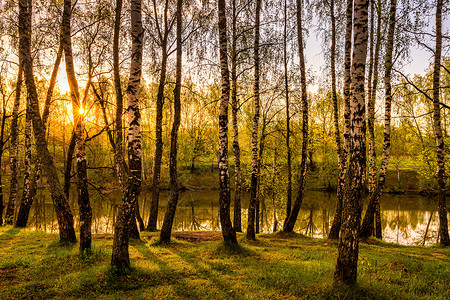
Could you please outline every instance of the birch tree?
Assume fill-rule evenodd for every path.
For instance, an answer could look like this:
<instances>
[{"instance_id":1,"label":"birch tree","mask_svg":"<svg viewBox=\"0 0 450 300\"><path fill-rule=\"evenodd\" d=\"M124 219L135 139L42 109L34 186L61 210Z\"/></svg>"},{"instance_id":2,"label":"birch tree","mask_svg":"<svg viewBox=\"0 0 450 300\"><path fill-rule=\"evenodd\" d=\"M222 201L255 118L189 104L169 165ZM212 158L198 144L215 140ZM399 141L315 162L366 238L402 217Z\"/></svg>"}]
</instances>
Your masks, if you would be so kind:
<instances>
[{"instance_id":1,"label":"birch tree","mask_svg":"<svg viewBox=\"0 0 450 300\"><path fill-rule=\"evenodd\" d=\"M292 208L291 213L284 223L283 230L285 232L292 232L299 213L303 198L305 186L307 168L306 161L307 163L308 140L308 103L306 85L306 73L304 52L302 18L302 0L297 0L296 5L297 3L297 27L298 43L300 66L301 95L302 109L302 147L301 154L300 175L299 186L295 201Z\"/></svg>"},{"instance_id":2,"label":"birch tree","mask_svg":"<svg viewBox=\"0 0 450 300\"><path fill-rule=\"evenodd\" d=\"M113 65L114 85L116 97L116 107L114 125L115 140L112 136L109 140L114 152L114 160L116 175L118 179L119 185L122 192L122 198L126 195L128 172L128 166L125 160L123 145L123 127L122 122L123 110L123 98L121 85L119 57L120 37L121 18L122 8L122 0L117 0L116 3L113 42ZM143 222L139 214L138 200L136 203L129 221L130 229L130 237L137 239L140 238L136 222L136 216L140 223L140 229L143 230ZM108 124L105 108L103 109L104 113L105 124ZM103 108L105 103L102 104Z\"/></svg>"},{"instance_id":3,"label":"birch tree","mask_svg":"<svg viewBox=\"0 0 450 300\"><path fill-rule=\"evenodd\" d=\"M27 206L27 203L24 201L28 201L29 197L31 182L31 170L32 148L32 135L31 112L30 100L28 96L27 98L26 113L24 135L24 147L25 151L24 156L24 175L23 192L22 199L20 203L15 225L17 227L25 227L28 219L30 206Z\"/></svg>"},{"instance_id":4,"label":"birch tree","mask_svg":"<svg viewBox=\"0 0 450 300\"><path fill-rule=\"evenodd\" d=\"M238 113L239 109L239 104L237 92L237 81L238 77L237 72L237 65L238 59L237 42L238 38L237 33L237 22L238 14L236 4L236 0L232 0L232 36L231 59L231 95L232 117L233 139L233 151L235 163L235 182L234 205L234 215L233 224L235 231L240 232L242 231L241 218L241 199L242 179L241 162L239 140Z\"/></svg>"},{"instance_id":5,"label":"birch tree","mask_svg":"<svg viewBox=\"0 0 450 300\"><path fill-rule=\"evenodd\" d=\"M343 89L344 103L344 138L340 162L339 163L338 183L337 192L337 196L333 221L328 237L331 239L338 239L340 230L341 229L344 191L345 179L347 167L348 156L350 140L350 98L351 94L350 91L352 79L351 74L351 59L353 12L353 0L347 0L346 7L346 22L344 58L344 85ZM335 122L336 124L336 113L334 113Z\"/></svg>"},{"instance_id":6,"label":"birch tree","mask_svg":"<svg viewBox=\"0 0 450 300\"><path fill-rule=\"evenodd\" d=\"M72 4L72 0L65 0L62 21L62 44L63 46L67 77L70 89L74 122L74 132L76 155L77 193L78 191L78 203L80 223L80 251L90 250L91 246L91 235L92 213L89 197L87 171L87 164L84 141L84 106L82 102L76 77L72 53L71 24ZM87 84L87 90L89 90L90 77Z\"/></svg>"},{"instance_id":7,"label":"birch tree","mask_svg":"<svg viewBox=\"0 0 450 300\"><path fill-rule=\"evenodd\" d=\"M290 137L291 133L291 127L290 123L291 115L290 111L289 88L288 65L287 42L288 44L288 7L287 0L284 0L284 12L283 19L284 17L283 30L283 54L284 76L285 93L286 117L286 145L287 167L287 188L286 211L286 217L285 222L286 222L291 212L292 200L292 169ZM276 227L274 224L274 228Z\"/></svg>"},{"instance_id":8,"label":"birch tree","mask_svg":"<svg viewBox=\"0 0 450 300\"><path fill-rule=\"evenodd\" d=\"M368 99L368 114L367 121L369 140L369 169L368 184L369 194L374 194L377 185L376 152L375 134L374 130L375 122L375 106L377 91L379 73L378 69L382 39L381 33L382 21L382 4L381 0L378 0L376 5L377 17L377 25L375 46L374 45L374 35L373 31L374 25L374 16L375 12L374 1L371 2L371 30L370 53L370 60L368 82L368 93L367 91ZM375 203L375 212L377 220L380 220L379 207L379 199L377 199ZM378 237L381 238L381 221L377 221L377 229ZM371 81L373 73L373 83ZM374 46L376 51L373 51ZM372 232L373 230L373 223L372 225Z\"/></svg>"},{"instance_id":9,"label":"birch tree","mask_svg":"<svg viewBox=\"0 0 450 300\"><path fill-rule=\"evenodd\" d=\"M164 94L164 88L166 83L167 69L167 62L169 54L169 34L171 33L174 23L174 19L169 16L169 0L164 1L164 9L161 23L158 13L156 0L153 0L154 12L154 21L156 25L158 43L161 49L161 67L156 104L155 134L156 134L153 168L152 191L150 212L147 226L147 230L156 231L159 203L161 167L163 151L163 141L162 136L163 116Z\"/></svg>"},{"instance_id":10,"label":"birch tree","mask_svg":"<svg viewBox=\"0 0 450 300\"><path fill-rule=\"evenodd\" d=\"M114 150L114 159L116 168L116 172L121 190L125 192L126 184L126 178L128 171L124 158L123 147L123 130L122 126L123 104L123 98L120 75L119 56L119 46L122 7L122 0L117 0L116 2L113 41L113 64L114 84L116 96L116 110L114 126L115 131Z\"/></svg>"},{"instance_id":11,"label":"birch tree","mask_svg":"<svg viewBox=\"0 0 450 300\"><path fill-rule=\"evenodd\" d=\"M257 209L259 165L258 164L258 129L260 113L260 70L259 50L260 30L260 22L261 0L256 0L255 17L254 58L254 81L253 94L254 110L251 153L252 151L252 167L251 176L250 199L248 212L247 239L255 240L255 218L259 211Z\"/></svg>"},{"instance_id":12,"label":"birch tree","mask_svg":"<svg viewBox=\"0 0 450 300\"><path fill-rule=\"evenodd\" d=\"M23 195L20 203L15 225L16 227L23 228L27 226L30 210L37 192L37 184L42 172L42 160L38 157L30 176L29 182L28 184L26 179L28 170L27 168L29 163L31 168L31 141L27 141L28 136L26 131L25 136L25 157L24 161L25 167ZM57 52L50 79L49 85L47 89L45 101L42 116L42 121L45 127L47 127L47 122L50 112L50 107L52 102L54 90L56 84L58 71L61 61L63 50L62 44L60 38L59 48ZM30 101L27 101L27 114L29 109L30 119L31 123L31 105ZM66 198L68 198L68 194L66 192ZM31 131L30 133L30 140L31 138ZM25 130L27 130L27 126Z\"/></svg>"},{"instance_id":13,"label":"birch tree","mask_svg":"<svg viewBox=\"0 0 450 300\"><path fill-rule=\"evenodd\" d=\"M19 65L16 84L15 98L13 107L12 118L10 128L11 132L10 135L11 139L10 144L9 157L11 174L10 181L10 187L9 198L5 214L5 224L13 225L16 206L18 190L18 182L20 167L18 156L19 152L19 130L18 125L20 103L22 82L22 72L23 74L21 59L19 55Z\"/></svg>"},{"instance_id":14,"label":"birch tree","mask_svg":"<svg viewBox=\"0 0 450 300\"><path fill-rule=\"evenodd\" d=\"M76 239L74 228L73 216L66 198L64 195L53 160L52 156L48 150L48 146L45 134L45 126L41 118L39 111L38 96L33 73L33 65L31 51L31 42L32 26L31 28L32 4L30 0L19 0L19 51L23 61L23 69L25 82L29 96L32 114L32 121L34 134L38 156L41 157L43 169L46 176L54 205L59 227L60 241L74 243Z\"/></svg>"},{"instance_id":15,"label":"birch tree","mask_svg":"<svg viewBox=\"0 0 450 300\"><path fill-rule=\"evenodd\" d=\"M219 39L219 51L221 75L222 85L220 102L219 103L219 140L218 160L219 172L220 191L219 200L219 214L223 237L225 242L235 244L237 243L236 234L231 222L230 215L230 183L228 163L228 110L230 89L227 50L227 32L226 9L226 5L225 0L218 0L218 17Z\"/></svg>"},{"instance_id":16,"label":"birch tree","mask_svg":"<svg viewBox=\"0 0 450 300\"><path fill-rule=\"evenodd\" d=\"M181 94L182 72L182 3L183 0L177 0L177 5L176 20L177 24L176 33L177 46L176 55L176 83L174 91L174 118L172 128L171 136L170 161L169 165L170 173L170 196L161 230L160 239L161 242L169 242L170 240L173 223L179 196L178 172L177 167L178 141L178 132L181 121Z\"/></svg>"},{"instance_id":17,"label":"birch tree","mask_svg":"<svg viewBox=\"0 0 450 300\"><path fill-rule=\"evenodd\" d=\"M128 248L130 227L130 220L132 219L136 202L140 193L142 168L141 157L141 116L139 106L139 89L142 71L142 42L144 33L142 25L141 0L131 0L131 29L132 47L130 73L127 91L128 108L128 150L129 172L127 183L127 187L120 206L115 227L111 263L112 266L119 268L128 268L130 264Z\"/></svg>"},{"instance_id":18,"label":"birch tree","mask_svg":"<svg viewBox=\"0 0 450 300\"><path fill-rule=\"evenodd\" d=\"M441 64L442 42L442 10L443 0L436 0L436 40L433 75L433 118L435 139L436 143L437 161L438 198L439 226L440 243L444 246L450 246L450 240L448 230L448 226L446 202L445 166L444 151L444 140L441 126L440 103L440 74Z\"/></svg>"},{"instance_id":19,"label":"birch tree","mask_svg":"<svg viewBox=\"0 0 450 300\"><path fill-rule=\"evenodd\" d=\"M397 0L391 0L389 18L389 25L386 48L385 63L385 74L384 78L385 98L384 136L382 160L380 170L376 184L369 196L369 202L367 210L361 226L361 237L367 238L371 235L373 231L374 215L380 215L376 213L377 208L379 211L379 201L385 183L387 167L389 160L390 151L391 115L392 92L391 83L391 77L393 65L393 57L394 39L396 19L396 10ZM377 230L376 237L381 239L381 230Z\"/></svg>"},{"instance_id":20,"label":"birch tree","mask_svg":"<svg viewBox=\"0 0 450 300\"><path fill-rule=\"evenodd\" d=\"M2 168L3 156L7 139L5 132L6 126L6 120L11 116L7 114L8 94L5 77L0 75L0 91L1 96L2 110L0 124L0 171ZM4 225L3 224L4 199L2 179L1 172L0 173L0 226ZM5 70L5 64L0 65L0 74L2 74Z\"/></svg>"},{"instance_id":21,"label":"birch tree","mask_svg":"<svg viewBox=\"0 0 450 300\"><path fill-rule=\"evenodd\" d=\"M367 55L368 33L368 0L355 0L354 4L353 47L351 89L351 100L350 104L351 112L351 117L350 146L349 153L350 157L345 182L343 204L342 223L338 247L338 257L334 276L336 280L348 284L354 284L356 281L359 243L358 239L361 215L361 202L364 195L364 190L366 167L366 135L365 112L365 67Z\"/></svg>"}]
</instances>

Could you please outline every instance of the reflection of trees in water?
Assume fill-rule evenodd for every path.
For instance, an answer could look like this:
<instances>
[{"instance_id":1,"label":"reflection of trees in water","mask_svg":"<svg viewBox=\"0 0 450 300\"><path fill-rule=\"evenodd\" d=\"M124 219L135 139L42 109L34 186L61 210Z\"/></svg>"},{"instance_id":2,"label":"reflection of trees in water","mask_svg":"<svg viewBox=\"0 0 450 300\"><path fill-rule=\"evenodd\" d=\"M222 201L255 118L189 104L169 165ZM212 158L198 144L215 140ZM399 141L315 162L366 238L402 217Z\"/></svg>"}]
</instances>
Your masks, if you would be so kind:
<instances>
[{"instance_id":1,"label":"reflection of trees in water","mask_svg":"<svg viewBox=\"0 0 450 300\"><path fill-rule=\"evenodd\" d=\"M430 216L428 221L427 226L425 230L424 236L422 244L423 247L426 243L428 235L429 227L434 214L434 212L430 212Z\"/></svg>"},{"instance_id":2,"label":"reflection of trees in water","mask_svg":"<svg viewBox=\"0 0 450 300\"><path fill-rule=\"evenodd\" d=\"M324 237L328 236L330 227L329 218L329 214L327 209L323 208L322 211L323 227L322 231L323 233L323 237Z\"/></svg>"},{"instance_id":3,"label":"reflection of trees in water","mask_svg":"<svg viewBox=\"0 0 450 300\"><path fill-rule=\"evenodd\" d=\"M315 232L316 228L316 227L314 224L313 217L314 209L314 205L311 205L309 212L309 216L307 220L307 223L305 231L305 235L308 235L313 236Z\"/></svg>"},{"instance_id":4,"label":"reflection of trees in water","mask_svg":"<svg viewBox=\"0 0 450 300\"><path fill-rule=\"evenodd\" d=\"M411 210L410 213L410 217L409 221L412 229L415 230L419 223L419 215L419 211L415 210ZM422 215L423 215L423 212L420 212ZM421 218L423 221L423 217Z\"/></svg>"},{"instance_id":5,"label":"reflection of trees in water","mask_svg":"<svg viewBox=\"0 0 450 300\"><path fill-rule=\"evenodd\" d=\"M438 229L438 223L434 211L401 210L401 204L398 202L397 210L383 211L383 217L387 226L383 226L383 230L385 238L385 241L405 244L428 245L436 242Z\"/></svg>"},{"instance_id":6,"label":"reflection of trees in water","mask_svg":"<svg viewBox=\"0 0 450 300\"><path fill-rule=\"evenodd\" d=\"M395 196L384 194L381 202L382 216L382 224L384 240L388 242L398 242L404 244L423 244L425 239L425 246L436 242L437 237L438 219L435 212L437 207L436 202L419 196ZM181 194L179 206L176 212L174 223L174 230L220 230L218 210L218 191L189 191ZM304 202L300 211L295 231L315 237L327 237L334 209L336 195L332 193L316 192L307 192ZM112 193L96 197L92 202L93 214L93 233L109 233L113 231L120 195ZM269 190L261 195L260 229L265 233L273 231L275 220L279 219L284 220L286 207L283 201L278 201L285 196L284 194ZM41 189L36 197L30 216L32 216L30 224L36 229L51 232L56 232L58 228L53 207L49 201L49 194ZM147 195L143 193L140 199L142 204L140 208L144 219L146 218L146 199ZM76 212L76 193L72 193L70 199L70 205ZM247 210L242 209L242 225L246 227L247 217ZM162 194L160 211L165 211L166 197ZM244 193L242 199L245 208L248 195ZM158 221L161 226L163 213ZM430 219L432 211L435 215ZM78 226L78 216L76 220Z\"/></svg>"},{"instance_id":7,"label":"reflection of trees in water","mask_svg":"<svg viewBox=\"0 0 450 300\"><path fill-rule=\"evenodd\" d=\"M42 195L42 192L37 198L36 196L36 200L34 203L35 209L34 220L35 228L39 230L43 230L46 231L45 209L45 196Z\"/></svg>"},{"instance_id":8,"label":"reflection of trees in water","mask_svg":"<svg viewBox=\"0 0 450 300\"><path fill-rule=\"evenodd\" d=\"M191 230L197 230L201 229L201 226L198 221L196 217L195 216L195 204L194 206L195 201L193 200L191 200Z\"/></svg>"}]
</instances>

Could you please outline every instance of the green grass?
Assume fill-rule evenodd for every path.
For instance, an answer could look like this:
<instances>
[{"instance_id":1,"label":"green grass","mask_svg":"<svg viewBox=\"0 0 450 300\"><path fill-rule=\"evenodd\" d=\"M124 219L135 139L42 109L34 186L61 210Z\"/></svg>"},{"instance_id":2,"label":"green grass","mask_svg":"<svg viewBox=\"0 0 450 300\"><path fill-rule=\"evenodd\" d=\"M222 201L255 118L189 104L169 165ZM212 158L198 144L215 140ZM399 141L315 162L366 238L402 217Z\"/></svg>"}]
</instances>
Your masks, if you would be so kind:
<instances>
[{"instance_id":1,"label":"green grass","mask_svg":"<svg viewBox=\"0 0 450 300\"><path fill-rule=\"evenodd\" d=\"M388 244L375 240L361 244L358 277L358 284L351 288L334 284L332 279L338 247L335 242L305 237L297 234L261 234L256 242L247 242L243 236L239 237L239 246L230 246L218 241L208 241L193 243L177 240L167 245L159 245L155 233L142 233L142 241L132 241L130 249L132 269L125 273L114 272L109 266L113 236L106 234L94 235L92 256L79 257L78 245L62 246L58 244L58 236L37 231L15 229L10 227L0 227L0 299L19 298L47 298L154 299L295 299L299 298L348 299L448 299L450 291L450 250L437 247L411 247Z\"/></svg>"}]
</instances>

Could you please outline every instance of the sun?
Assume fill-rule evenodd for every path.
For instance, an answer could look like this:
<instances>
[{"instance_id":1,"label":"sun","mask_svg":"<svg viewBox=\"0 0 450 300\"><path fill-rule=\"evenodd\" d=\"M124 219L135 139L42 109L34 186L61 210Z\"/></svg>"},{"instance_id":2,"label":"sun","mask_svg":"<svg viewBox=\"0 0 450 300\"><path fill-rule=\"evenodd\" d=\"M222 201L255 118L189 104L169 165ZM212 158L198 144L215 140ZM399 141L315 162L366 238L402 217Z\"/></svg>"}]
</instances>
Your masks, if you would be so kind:
<instances>
[{"instance_id":1,"label":"sun","mask_svg":"<svg viewBox=\"0 0 450 300\"><path fill-rule=\"evenodd\" d=\"M78 111L80 115L83 115L85 113L85 109L82 107L80 107Z\"/></svg>"}]
</instances>

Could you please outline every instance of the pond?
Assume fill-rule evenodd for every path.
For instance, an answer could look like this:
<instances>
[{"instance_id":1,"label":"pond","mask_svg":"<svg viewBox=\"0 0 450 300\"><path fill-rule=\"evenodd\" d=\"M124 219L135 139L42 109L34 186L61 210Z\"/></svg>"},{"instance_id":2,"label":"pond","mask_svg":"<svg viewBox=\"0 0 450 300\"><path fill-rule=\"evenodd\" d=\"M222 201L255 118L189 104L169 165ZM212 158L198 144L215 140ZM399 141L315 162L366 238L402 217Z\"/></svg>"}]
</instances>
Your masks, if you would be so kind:
<instances>
[{"instance_id":1,"label":"pond","mask_svg":"<svg viewBox=\"0 0 450 300\"><path fill-rule=\"evenodd\" d=\"M384 241L408 245L430 245L436 242L438 234L438 224L437 201L435 197L429 198L418 195L399 195L383 194L380 205ZM194 230L220 230L218 215L218 205L219 191L188 191L181 193L173 227L175 231ZM303 202L294 231L318 238L326 237L332 222L335 204L336 194L332 193L315 191L306 191ZM95 192L91 192L91 203L93 211L93 233L109 233L113 231L114 221L121 198L120 191L101 195ZM30 214L29 226L35 229L50 232L57 232L57 223L50 196L45 191L37 195ZM278 231L284 220L285 216L284 204L276 200L274 205L271 197L264 197L261 206L261 233L272 232L275 216L278 221ZM147 220L151 196L151 192L143 192L140 197L139 202L141 214L145 223ZM158 217L158 228L161 227L169 192L163 191L160 198L160 209ZM249 193L244 193L242 197L242 229L246 228ZM70 205L75 215L75 226L78 227L76 199L75 193L70 196ZM231 215L234 210L231 206Z\"/></svg>"}]
</instances>

